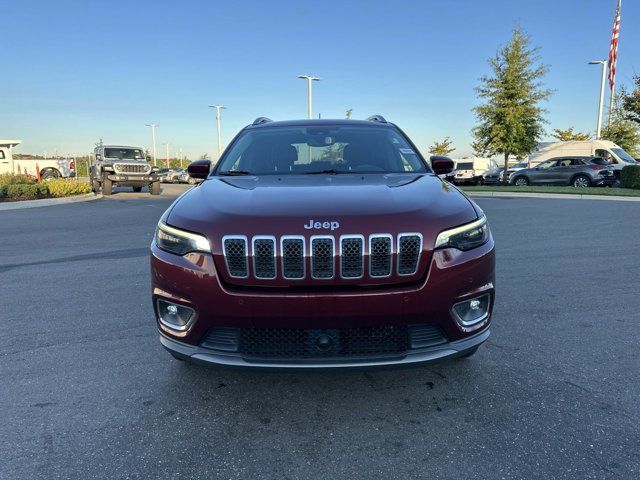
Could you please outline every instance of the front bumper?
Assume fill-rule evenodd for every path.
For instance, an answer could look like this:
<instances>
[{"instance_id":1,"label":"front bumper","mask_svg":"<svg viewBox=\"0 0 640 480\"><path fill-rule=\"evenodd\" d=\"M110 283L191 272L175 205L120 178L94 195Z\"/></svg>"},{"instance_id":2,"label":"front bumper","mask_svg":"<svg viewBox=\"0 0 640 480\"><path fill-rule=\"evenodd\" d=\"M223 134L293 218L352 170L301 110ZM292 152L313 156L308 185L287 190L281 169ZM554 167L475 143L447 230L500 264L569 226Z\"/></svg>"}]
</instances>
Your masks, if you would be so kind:
<instances>
[{"instance_id":1,"label":"front bumper","mask_svg":"<svg viewBox=\"0 0 640 480\"><path fill-rule=\"evenodd\" d=\"M296 369L355 368L399 367L430 363L452 358L460 357L471 352L487 340L491 334L488 327L478 333L464 339L426 348L418 348L409 350L405 355L395 357L379 358L373 357L367 358L333 359L324 361L320 359L302 362L292 361L283 361L273 362L266 360L246 360L240 353L225 353L183 343L169 337L160 331L159 338L162 345L176 357L196 363L221 366L263 369Z\"/></svg>"},{"instance_id":2,"label":"front bumper","mask_svg":"<svg viewBox=\"0 0 640 480\"><path fill-rule=\"evenodd\" d=\"M181 257L158 249L154 242L151 246L152 297L161 343L176 356L198 362L226 365L283 368L358 367L412 364L463 355L487 339L494 300L495 254L493 237L485 245L466 252L450 249L438 250L431 253L429 266L424 276L418 283L381 285L374 289L341 289L239 288L225 283L218 275L213 257L207 254L191 253ZM444 341L437 345L419 349L409 348L393 357L380 358L368 354L363 358L322 358L315 362L292 360L265 361L247 360L243 353L214 351L202 347L205 336L213 329L306 329L317 330L375 328L390 326L406 327L425 324L436 326L443 333ZM174 331L158 321L157 302L158 298L193 308L197 312L185 331ZM476 325L464 328L452 313L453 304L485 294L491 295L488 315Z\"/></svg>"},{"instance_id":3,"label":"front bumper","mask_svg":"<svg viewBox=\"0 0 640 480\"><path fill-rule=\"evenodd\" d=\"M119 173L112 173L107 176L107 178L112 181L122 184L138 185L136 184L145 185L158 181L158 176L153 174L141 175L131 175Z\"/></svg>"}]
</instances>

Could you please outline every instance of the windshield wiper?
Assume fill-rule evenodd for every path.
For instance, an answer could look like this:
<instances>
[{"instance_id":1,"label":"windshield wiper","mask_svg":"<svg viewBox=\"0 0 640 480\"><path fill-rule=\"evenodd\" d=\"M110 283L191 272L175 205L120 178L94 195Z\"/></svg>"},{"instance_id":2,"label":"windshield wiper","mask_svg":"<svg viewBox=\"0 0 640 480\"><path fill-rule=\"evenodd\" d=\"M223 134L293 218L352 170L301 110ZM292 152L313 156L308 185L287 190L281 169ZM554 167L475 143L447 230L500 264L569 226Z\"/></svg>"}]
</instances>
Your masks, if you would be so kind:
<instances>
[{"instance_id":1,"label":"windshield wiper","mask_svg":"<svg viewBox=\"0 0 640 480\"><path fill-rule=\"evenodd\" d=\"M239 176L252 175L250 172L237 170L238 171L228 171L218 172L217 175L222 176Z\"/></svg>"},{"instance_id":2,"label":"windshield wiper","mask_svg":"<svg viewBox=\"0 0 640 480\"><path fill-rule=\"evenodd\" d=\"M332 175L343 173L349 173L345 171L341 171L334 169L325 169L325 170L306 172L304 173L307 174L313 175L320 174L334 174Z\"/></svg>"}]
</instances>

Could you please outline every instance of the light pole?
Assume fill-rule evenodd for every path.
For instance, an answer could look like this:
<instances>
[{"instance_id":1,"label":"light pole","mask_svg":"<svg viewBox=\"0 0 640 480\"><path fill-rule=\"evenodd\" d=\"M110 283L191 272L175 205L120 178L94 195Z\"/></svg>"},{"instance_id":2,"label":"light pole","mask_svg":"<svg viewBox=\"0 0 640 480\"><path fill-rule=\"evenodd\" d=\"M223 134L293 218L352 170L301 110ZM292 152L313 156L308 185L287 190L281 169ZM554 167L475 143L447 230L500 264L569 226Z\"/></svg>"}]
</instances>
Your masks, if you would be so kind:
<instances>
[{"instance_id":1,"label":"light pole","mask_svg":"<svg viewBox=\"0 0 640 480\"><path fill-rule=\"evenodd\" d=\"M152 142L153 162L154 166L157 166L156 153L156 140L155 129L158 125L152 123L152 124L145 125L151 127L152 135Z\"/></svg>"},{"instance_id":2,"label":"light pole","mask_svg":"<svg viewBox=\"0 0 640 480\"><path fill-rule=\"evenodd\" d=\"M321 79L317 77L311 75L305 74L307 75L299 75L298 78L307 80L307 98L308 114L308 118L311 119L312 117L312 81L320 81Z\"/></svg>"},{"instance_id":3,"label":"light pole","mask_svg":"<svg viewBox=\"0 0 640 480\"><path fill-rule=\"evenodd\" d=\"M166 168L168 168L170 167L169 156L169 152L170 144L168 141L166 144L165 142L166 150Z\"/></svg>"},{"instance_id":4,"label":"light pole","mask_svg":"<svg viewBox=\"0 0 640 480\"><path fill-rule=\"evenodd\" d=\"M227 107L217 104L215 105L210 105L207 107L216 109L216 114L217 136L217 140L218 160L220 157L222 152L221 135L221 116L220 109L226 109Z\"/></svg>"},{"instance_id":5,"label":"light pole","mask_svg":"<svg viewBox=\"0 0 640 480\"><path fill-rule=\"evenodd\" d=\"M601 85L599 101L597 126L596 133L596 140L600 140L601 132L603 111L603 107L605 91L605 85L607 64L607 60L602 60L600 61L593 61L587 62L591 65L595 65L599 64L602 66L602 70Z\"/></svg>"}]
</instances>

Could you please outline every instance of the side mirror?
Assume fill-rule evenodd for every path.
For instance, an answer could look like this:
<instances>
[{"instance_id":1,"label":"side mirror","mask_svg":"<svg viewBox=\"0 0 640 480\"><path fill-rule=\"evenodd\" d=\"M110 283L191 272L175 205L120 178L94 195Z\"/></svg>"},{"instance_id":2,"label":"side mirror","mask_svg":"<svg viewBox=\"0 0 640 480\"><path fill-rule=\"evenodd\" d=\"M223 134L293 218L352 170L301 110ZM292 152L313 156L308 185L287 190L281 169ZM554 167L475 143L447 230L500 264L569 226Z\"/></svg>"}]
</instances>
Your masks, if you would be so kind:
<instances>
[{"instance_id":1,"label":"side mirror","mask_svg":"<svg viewBox=\"0 0 640 480\"><path fill-rule=\"evenodd\" d=\"M453 172L455 165L452 159L448 157L440 155L432 155L430 158L431 166L433 170L436 175L445 175Z\"/></svg>"},{"instance_id":2,"label":"side mirror","mask_svg":"<svg viewBox=\"0 0 640 480\"><path fill-rule=\"evenodd\" d=\"M101 154L97 154L95 155L96 161L98 161L102 160L102 156Z\"/></svg>"},{"instance_id":3,"label":"side mirror","mask_svg":"<svg viewBox=\"0 0 640 480\"><path fill-rule=\"evenodd\" d=\"M190 177L197 179L206 179L210 172L211 164L210 160L198 160L190 163L187 168L187 171Z\"/></svg>"}]
</instances>

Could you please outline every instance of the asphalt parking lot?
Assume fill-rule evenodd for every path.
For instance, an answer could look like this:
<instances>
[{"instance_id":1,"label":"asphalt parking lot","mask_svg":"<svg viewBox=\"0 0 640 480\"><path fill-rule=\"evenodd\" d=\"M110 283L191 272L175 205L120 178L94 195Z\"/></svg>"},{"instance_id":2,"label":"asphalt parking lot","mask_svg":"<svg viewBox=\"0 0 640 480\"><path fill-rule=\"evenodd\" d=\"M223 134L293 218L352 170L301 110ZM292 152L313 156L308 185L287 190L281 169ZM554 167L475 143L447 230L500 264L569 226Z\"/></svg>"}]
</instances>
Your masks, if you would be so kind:
<instances>
[{"instance_id":1,"label":"asphalt parking lot","mask_svg":"<svg viewBox=\"0 0 640 480\"><path fill-rule=\"evenodd\" d=\"M492 337L474 357L417 369L361 372L268 373L213 369L176 362L158 344L150 301L148 249L158 217L185 187L166 184L161 197L123 192L97 201L60 206L0 212L0 315L2 331L0 338L0 479L107 478L230 478L351 479L360 478L623 479L640 478L640 314L639 203L608 201L488 198L476 200L487 212L497 243L497 300Z\"/></svg>"}]
</instances>

